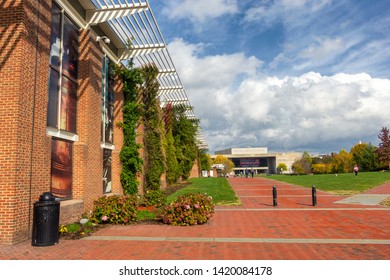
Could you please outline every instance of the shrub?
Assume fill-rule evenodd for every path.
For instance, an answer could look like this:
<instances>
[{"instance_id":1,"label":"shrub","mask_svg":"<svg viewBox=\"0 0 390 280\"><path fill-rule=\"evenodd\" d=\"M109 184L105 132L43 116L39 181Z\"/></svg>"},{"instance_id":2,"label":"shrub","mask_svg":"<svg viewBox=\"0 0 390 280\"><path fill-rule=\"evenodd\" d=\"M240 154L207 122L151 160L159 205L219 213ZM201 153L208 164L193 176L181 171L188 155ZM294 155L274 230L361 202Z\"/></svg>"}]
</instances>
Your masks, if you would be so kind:
<instances>
[{"instance_id":1,"label":"shrub","mask_svg":"<svg viewBox=\"0 0 390 280\"><path fill-rule=\"evenodd\" d=\"M210 196L197 193L188 193L180 196L174 201L169 205L165 207L161 215L161 217L164 223L172 225L190 225L203 224L207 222L211 217L214 212L214 205Z\"/></svg>"},{"instance_id":2,"label":"shrub","mask_svg":"<svg viewBox=\"0 0 390 280\"><path fill-rule=\"evenodd\" d=\"M137 219L138 201L138 197L135 195L128 195L117 196L119 195L109 196L104 196L100 197L97 201L94 201L94 208L91 217L92 221L99 223L125 224L128 224Z\"/></svg>"},{"instance_id":3,"label":"shrub","mask_svg":"<svg viewBox=\"0 0 390 280\"><path fill-rule=\"evenodd\" d=\"M144 202L145 206L154 206L159 207L163 206L167 204L167 197L165 192L160 190L148 190L144 195Z\"/></svg>"},{"instance_id":4,"label":"shrub","mask_svg":"<svg viewBox=\"0 0 390 280\"><path fill-rule=\"evenodd\" d=\"M319 164L314 164L312 165L312 169L313 173L318 174L324 174L328 173L329 169L330 169L328 164L318 163Z\"/></svg>"}]
</instances>

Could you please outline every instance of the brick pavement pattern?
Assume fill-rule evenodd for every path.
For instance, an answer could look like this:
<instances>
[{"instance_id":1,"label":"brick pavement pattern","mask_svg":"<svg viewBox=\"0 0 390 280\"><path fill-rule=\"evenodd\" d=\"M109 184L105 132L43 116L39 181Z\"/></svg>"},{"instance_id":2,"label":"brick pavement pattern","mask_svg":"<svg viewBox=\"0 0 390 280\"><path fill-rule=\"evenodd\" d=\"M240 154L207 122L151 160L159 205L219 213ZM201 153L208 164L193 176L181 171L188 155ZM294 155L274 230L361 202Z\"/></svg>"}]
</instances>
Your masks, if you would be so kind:
<instances>
[{"instance_id":1,"label":"brick pavement pattern","mask_svg":"<svg viewBox=\"0 0 390 280\"><path fill-rule=\"evenodd\" d=\"M14 245L0 245L0 260L30 260L34 259L55 260L252 260L260 259L273 260L390 260L390 208L378 205L347 204L336 203L345 197L317 191L317 206L312 206L311 189L272 180L268 178L228 178L229 182L242 202L240 206L218 206L211 220L205 225L183 227L154 224L137 224L126 226L115 225L100 230L89 237L79 240L60 240L59 244L46 247L33 247L30 240ZM390 182L367 192L367 194L390 194ZM277 186L278 205L273 207L272 187Z\"/></svg>"}]
</instances>

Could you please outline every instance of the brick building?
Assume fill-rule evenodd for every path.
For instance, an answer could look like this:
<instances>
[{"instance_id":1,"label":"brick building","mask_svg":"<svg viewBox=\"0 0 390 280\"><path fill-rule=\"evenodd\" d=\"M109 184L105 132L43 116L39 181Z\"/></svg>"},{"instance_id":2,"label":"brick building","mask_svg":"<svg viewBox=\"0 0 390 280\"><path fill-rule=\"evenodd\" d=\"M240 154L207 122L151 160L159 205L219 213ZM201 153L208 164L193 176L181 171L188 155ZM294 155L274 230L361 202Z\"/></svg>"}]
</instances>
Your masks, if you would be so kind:
<instances>
[{"instance_id":1,"label":"brick building","mask_svg":"<svg viewBox=\"0 0 390 280\"><path fill-rule=\"evenodd\" d=\"M5 0L0 3L0 112L1 125L0 132L0 244L12 244L31 238L33 204L43 192L50 191L60 199L60 223L73 222L84 212L92 209L94 199L106 193L121 193L120 178L121 167L119 154L123 139L121 130L113 124L122 121L122 102L121 83L110 75L109 62L120 63L124 59L139 57L138 65L148 61L148 52L167 51L164 45L151 43L141 46L129 28L119 21L125 17L150 10L148 2L129 1L125 4L115 5L119 1L107 0L112 6L101 6L100 1L88 0ZM132 49L125 48L128 39L133 40ZM115 25L111 20L119 20ZM172 71L166 75L177 74Z\"/></svg>"}]
</instances>

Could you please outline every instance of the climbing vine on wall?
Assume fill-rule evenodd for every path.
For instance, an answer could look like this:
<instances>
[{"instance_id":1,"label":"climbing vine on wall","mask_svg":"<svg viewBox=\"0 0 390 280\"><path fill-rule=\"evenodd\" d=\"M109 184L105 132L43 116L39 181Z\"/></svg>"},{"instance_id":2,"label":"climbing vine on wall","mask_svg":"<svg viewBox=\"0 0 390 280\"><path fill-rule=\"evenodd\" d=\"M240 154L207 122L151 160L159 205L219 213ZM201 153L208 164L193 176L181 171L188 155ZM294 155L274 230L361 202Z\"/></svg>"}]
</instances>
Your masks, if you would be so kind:
<instances>
[{"instance_id":1,"label":"climbing vine on wall","mask_svg":"<svg viewBox=\"0 0 390 280\"><path fill-rule=\"evenodd\" d=\"M144 80L144 82L140 89L140 93L143 105L142 113L144 128L144 147L145 153L144 160L145 158L144 173L144 190L159 190L161 183L161 177L165 170L165 152L163 147L164 129L164 124L162 120L162 114L159 102L158 95L159 84L157 80L158 68L154 65L144 65L141 70Z\"/></svg>"},{"instance_id":2,"label":"climbing vine on wall","mask_svg":"<svg viewBox=\"0 0 390 280\"><path fill-rule=\"evenodd\" d=\"M124 142L120 155L120 159L122 163L121 182L124 193L129 194L138 194L138 177L144 164L143 178L145 191L154 190L160 190L161 182L161 177L165 171L168 185L176 183L181 178L188 179L193 165L197 157L196 135L199 120L189 119L185 112L191 108L182 105L174 106L168 105L163 114L159 104L158 93L159 85L157 80L158 68L154 65L146 65L140 69L136 68L130 63L127 68L122 66L117 68L117 74L122 78L124 99L123 114L123 123L118 124L123 128ZM143 145L144 149L144 162L138 153L141 146L136 142L137 134L136 130L142 116L144 127Z\"/></svg>"},{"instance_id":3,"label":"climbing vine on wall","mask_svg":"<svg viewBox=\"0 0 390 280\"><path fill-rule=\"evenodd\" d=\"M122 169L120 178L124 194L134 194L138 193L138 187L139 183L137 179L138 174L141 172L143 162L138 151L141 146L136 141L136 136L137 138L136 130L140 115L140 106L138 100L137 88L142 82L142 78L141 71L138 69L133 67L132 63L129 63L128 67L121 66L116 69L117 74L121 77L123 84L124 105L123 106L123 123L118 124L123 128L124 142L120 154L120 158L122 165Z\"/></svg>"}]
</instances>

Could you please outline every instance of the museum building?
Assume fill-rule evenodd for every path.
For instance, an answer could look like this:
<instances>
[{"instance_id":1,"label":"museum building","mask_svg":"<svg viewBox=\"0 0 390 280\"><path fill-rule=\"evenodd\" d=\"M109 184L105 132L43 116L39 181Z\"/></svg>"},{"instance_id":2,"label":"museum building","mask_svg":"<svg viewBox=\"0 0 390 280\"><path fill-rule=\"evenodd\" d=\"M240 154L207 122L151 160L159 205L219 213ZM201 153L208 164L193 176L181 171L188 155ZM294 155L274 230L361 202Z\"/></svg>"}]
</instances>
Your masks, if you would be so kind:
<instances>
[{"instance_id":1,"label":"museum building","mask_svg":"<svg viewBox=\"0 0 390 280\"><path fill-rule=\"evenodd\" d=\"M119 155L123 142L123 133L116 124L122 122L123 93L121 81L112 74L111 64L121 64L133 58L135 67L153 63L159 68L160 98L162 103L188 100L181 84L173 84L179 80L147 0L104 0L5 0L0 3L0 90L2 98L0 102L1 135L0 140L0 244L13 244L31 238L33 206L43 192L50 192L60 200L60 223L74 222L84 213L92 209L94 200L105 194L122 194L120 179L121 166ZM138 141L142 143L142 127L140 125ZM192 176L199 174L196 166ZM166 85L164 79L170 79Z\"/></svg>"},{"instance_id":2,"label":"museum building","mask_svg":"<svg viewBox=\"0 0 390 280\"><path fill-rule=\"evenodd\" d=\"M245 170L252 171L256 174L276 174L280 173L280 170L277 170L277 166L281 163L286 164L287 168L286 173L290 173L292 171L291 167L295 160L302 158L302 153L298 152L277 152L269 153L267 147L257 147L255 148L230 148L222 150L215 151L214 155L211 155L211 158L215 158L219 155L223 155L234 163L234 167L233 170L235 175L241 175L245 174Z\"/></svg>"}]
</instances>

